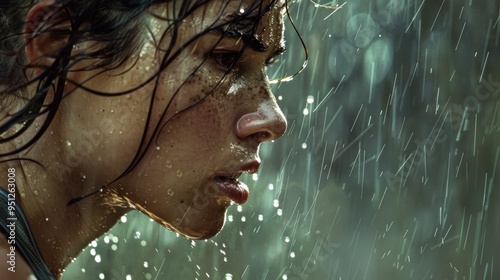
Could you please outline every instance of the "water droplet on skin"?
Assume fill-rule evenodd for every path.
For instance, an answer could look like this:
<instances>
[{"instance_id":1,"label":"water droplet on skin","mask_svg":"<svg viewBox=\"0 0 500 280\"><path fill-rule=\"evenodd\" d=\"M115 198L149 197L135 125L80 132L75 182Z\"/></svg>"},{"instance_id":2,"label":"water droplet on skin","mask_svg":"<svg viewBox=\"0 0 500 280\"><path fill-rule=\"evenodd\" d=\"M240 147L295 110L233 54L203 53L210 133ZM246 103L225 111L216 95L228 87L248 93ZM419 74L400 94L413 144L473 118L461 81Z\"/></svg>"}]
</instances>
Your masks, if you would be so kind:
<instances>
[{"instance_id":1,"label":"water droplet on skin","mask_svg":"<svg viewBox=\"0 0 500 280\"><path fill-rule=\"evenodd\" d=\"M167 192L167 193L169 196L173 196L174 195L174 191L172 189L168 189Z\"/></svg>"},{"instance_id":2,"label":"water droplet on skin","mask_svg":"<svg viewBox=\"0 0 500 280\"><path fill-rule=\"evenodd\" d=\"M38 196L39 192L37 190L33 190L35 191L33 192L35 196Z\"/></svg>"},{"instance_id":3,"label":"water droplet on skin","mask_svg":"<svg viewBox=\"0 0 500 280\"><path fill-rule=\"evenodd\" d=\"M173 166L172 161L168 160L167 160L166 163L166 167L168 168L172 168L172 164Z\"/></svg>"},{"instance_id":4,"label":"water droplet on skin","mask_svg":"<svg viewBox=\"0 0 500 280\"><path fill-rule=\"evenodd\" d=\"M181 170L177 170L176 174L178 178L179 177L182 177L183 174Z\"/></svg>"},{"instance_id":5,"label":"water droplet on skin","mask_svg":"<svg viewBox=\"0 0 500 280\"><path fill-rule=\"evenodd\" d=\"M161 149L159 145L158 147L157 145L156 150L160 150Z\"/></svg>"}]
</instances>

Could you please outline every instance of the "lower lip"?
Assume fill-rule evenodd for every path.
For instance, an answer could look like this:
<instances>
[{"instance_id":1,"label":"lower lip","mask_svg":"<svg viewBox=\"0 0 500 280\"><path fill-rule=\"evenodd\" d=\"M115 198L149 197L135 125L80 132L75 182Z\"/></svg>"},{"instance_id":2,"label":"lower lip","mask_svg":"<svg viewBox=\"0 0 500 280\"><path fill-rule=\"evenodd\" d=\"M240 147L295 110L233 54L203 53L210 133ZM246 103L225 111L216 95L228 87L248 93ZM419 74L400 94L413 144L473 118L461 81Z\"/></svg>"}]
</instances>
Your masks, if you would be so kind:
<instances>
[{"instance_id":1,"label":"lower lip","mask_svg":"<svg viewBox=\"0 0 500 280\"><path fill-rule=\"evenodd\" d=\"M249 196L249 191L247 185L237 180L225 179L219 178L215 178L215 183L224 194L230 199L236 203L241 204L245 203Z\"/></svg>"}]
</instances>

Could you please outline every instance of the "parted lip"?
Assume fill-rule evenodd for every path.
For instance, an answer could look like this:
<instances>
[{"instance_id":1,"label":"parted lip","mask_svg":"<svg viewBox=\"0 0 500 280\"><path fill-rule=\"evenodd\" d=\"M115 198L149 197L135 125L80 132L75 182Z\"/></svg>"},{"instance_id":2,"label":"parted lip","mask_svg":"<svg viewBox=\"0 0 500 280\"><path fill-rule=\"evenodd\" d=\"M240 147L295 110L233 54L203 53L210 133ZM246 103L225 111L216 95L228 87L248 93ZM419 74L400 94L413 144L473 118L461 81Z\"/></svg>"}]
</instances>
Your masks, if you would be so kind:
<instances>
[{"instance_id":1,"label":"parted lip","mask_svg":"<svg viewBox=\"0 0 500 280\"><path fill-rule=\"evenodd\" d=\"M227 168L220 171L215 174L215 179L232 180L236 180L245 172L249 174L253 174L257 172L260 166L260 160L257 158L240 165L241 166Z\"/></svg>"}]
</instances>

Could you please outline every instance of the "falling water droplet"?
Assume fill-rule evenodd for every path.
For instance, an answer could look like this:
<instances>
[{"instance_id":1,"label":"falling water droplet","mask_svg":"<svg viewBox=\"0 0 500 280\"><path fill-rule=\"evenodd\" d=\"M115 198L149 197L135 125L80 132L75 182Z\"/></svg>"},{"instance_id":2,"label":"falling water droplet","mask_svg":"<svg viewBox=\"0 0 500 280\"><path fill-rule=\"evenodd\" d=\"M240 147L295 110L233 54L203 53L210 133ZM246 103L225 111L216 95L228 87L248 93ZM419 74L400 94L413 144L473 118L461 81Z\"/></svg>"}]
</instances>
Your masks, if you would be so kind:
<instances>
[{"instance_id":1,"label":"falling water droplet","mask_svg":"<svg viewBox=\"0 0 500 280\"><path fill-rule=\"evenodd\" d=\"M273 202L273 206L276 208L280 207L279 206L279 200L275 199Z\"/></svg>"},{"instance_id":2,"label":"falling water droplet","mask_svg":"<svg viewBox=\"0 0 500 280\"><path fill-rule=\"evenodd\" d=\"M314 96L309 95L307 98L307 103L310 104L314 103Z\"/></svg>"},{"instance_id":3,"label":"falling water droplet","mask_svg":"<svg viewBox=\"0 0 500 280\"><path fill-rule=\"evenodd\" d=\"M134 239L140 239L141 235L142 234L138 231L136 231L134 235Z\"/></svg>"}]
</instances>

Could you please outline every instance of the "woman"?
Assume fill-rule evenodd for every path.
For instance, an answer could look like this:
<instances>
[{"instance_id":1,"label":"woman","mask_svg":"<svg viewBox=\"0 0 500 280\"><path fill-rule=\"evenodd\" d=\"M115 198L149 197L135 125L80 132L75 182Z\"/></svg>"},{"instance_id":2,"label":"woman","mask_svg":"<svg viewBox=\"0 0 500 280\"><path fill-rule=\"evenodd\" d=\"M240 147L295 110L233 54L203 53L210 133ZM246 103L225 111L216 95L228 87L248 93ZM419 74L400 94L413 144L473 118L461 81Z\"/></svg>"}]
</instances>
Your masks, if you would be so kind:
<instances>
[{"instance_id":1,"label":"woman","mask_svg":"<svg viewBox=\"0 0 500 280\"><path fill-rule=\"evenodd\" d=\"M212 237L222 229L226 209L233 203L245 203L249 194L248 188L237 179L244 172L255 173L261 164L258 155L259 144L279 138L286 130L286 121L269 88L265 67L284 51L283 22L286 3L273 0L141 1L40 0L36 1L9 1L1 4L2 24L0 140L1 144L0 185L6 198L2 208L10 209L4 216L17 218L15 235L20 234L22 211L27 221L25 231L32 234L34 241L22 246L29 254L35 251L24 247L31 245L40 252L42 260L37 264L36 253L30 266L40 279L61 276L64 268L87 244L107 231L128 211L135 208L166 227L190 238L199 239ZM7 256L13 247L18 270L21 261L19 248L9 243L10 231L8 227L0 244ZM1 273L9 272L8 277L16 276L9 267ZM16 202L11 209L7 206L14 196ZM44 273L44 262L51 273Z\"/></svg>"}]
</instances>

